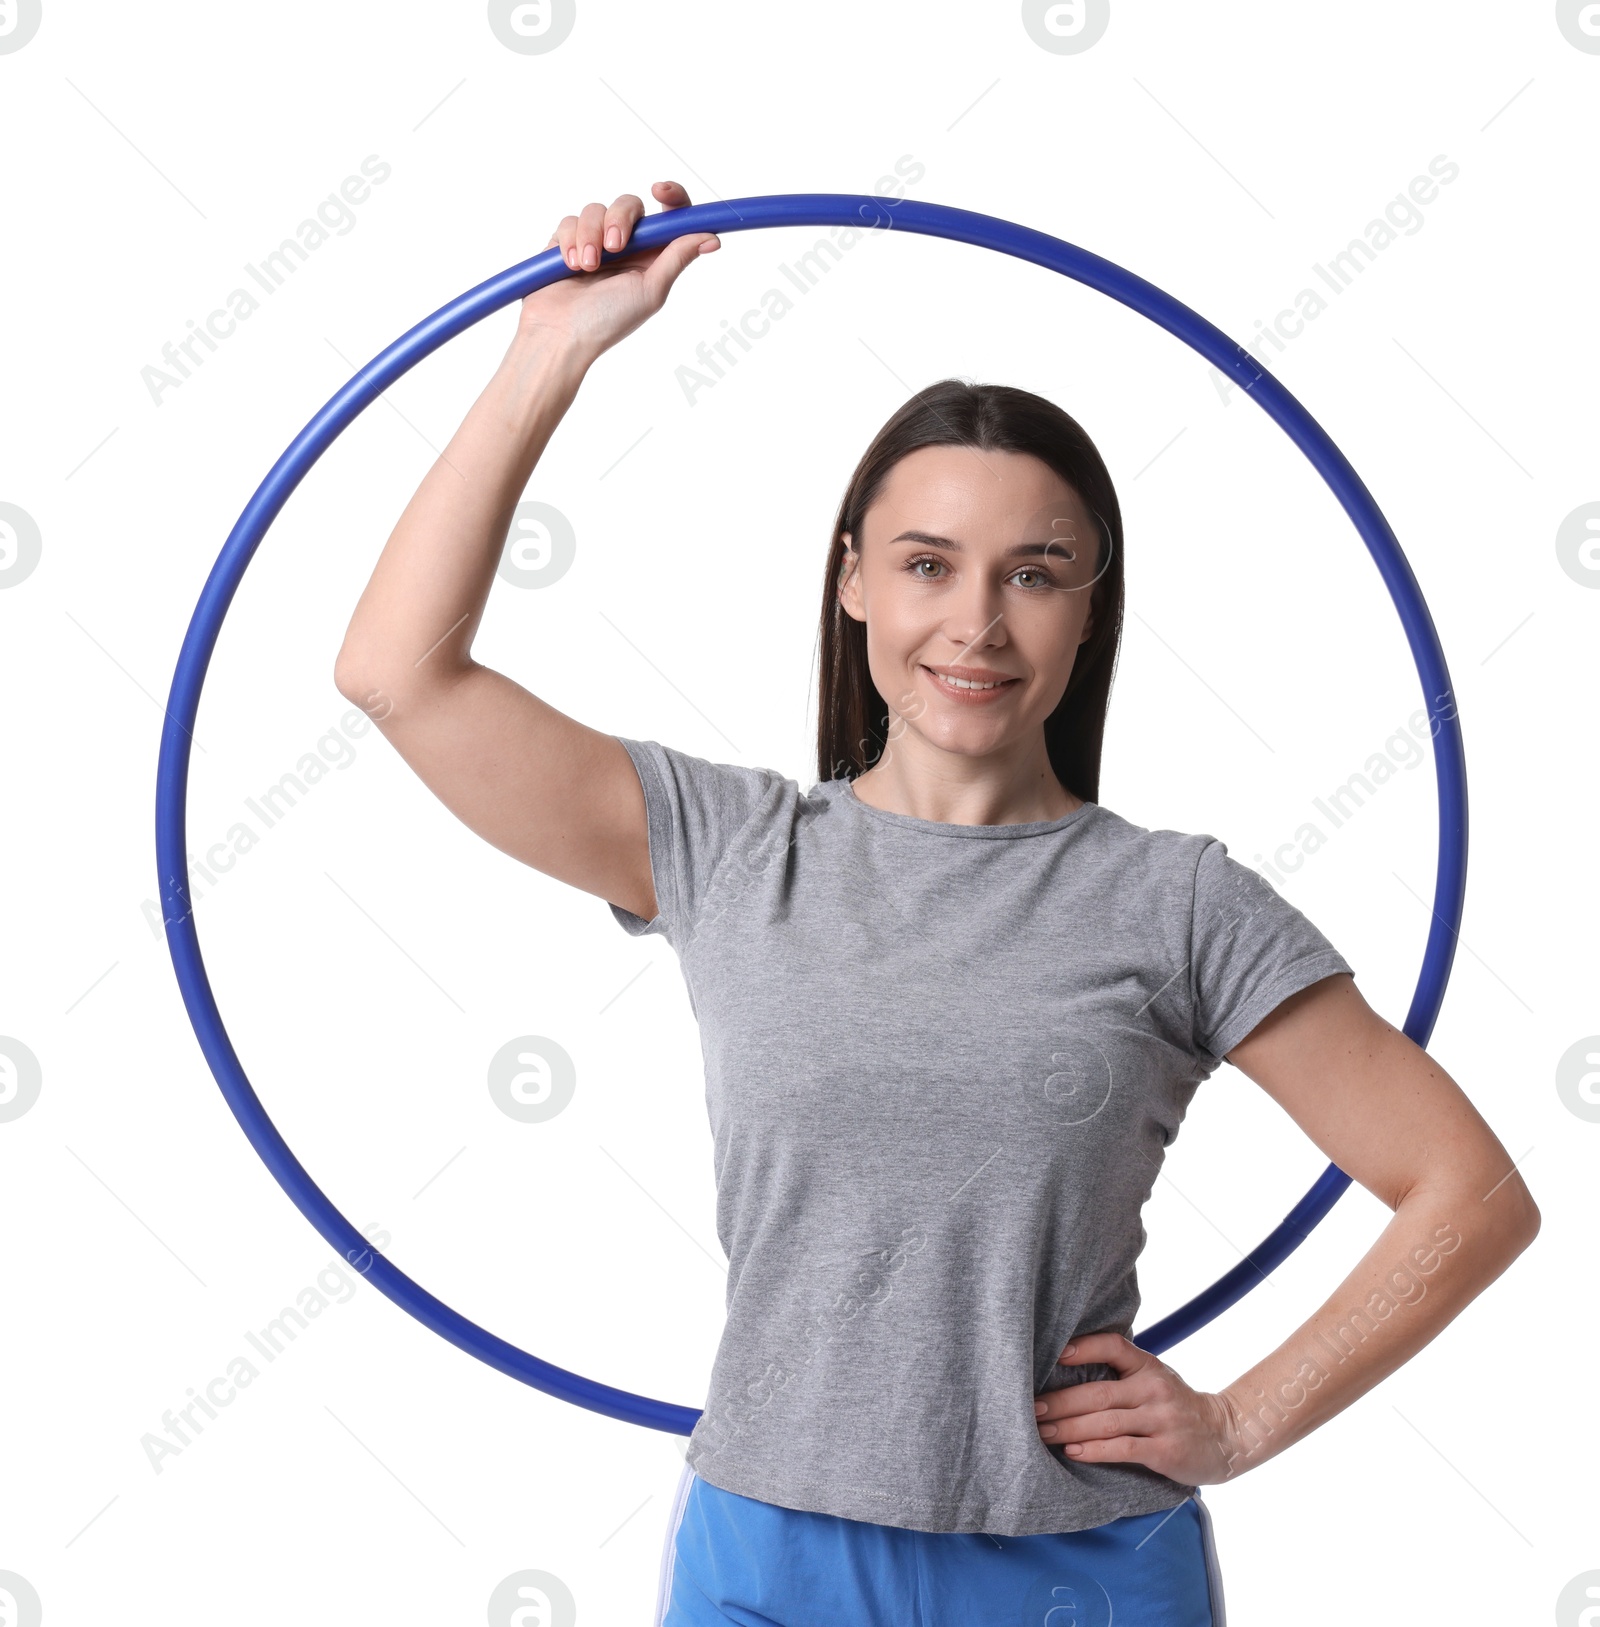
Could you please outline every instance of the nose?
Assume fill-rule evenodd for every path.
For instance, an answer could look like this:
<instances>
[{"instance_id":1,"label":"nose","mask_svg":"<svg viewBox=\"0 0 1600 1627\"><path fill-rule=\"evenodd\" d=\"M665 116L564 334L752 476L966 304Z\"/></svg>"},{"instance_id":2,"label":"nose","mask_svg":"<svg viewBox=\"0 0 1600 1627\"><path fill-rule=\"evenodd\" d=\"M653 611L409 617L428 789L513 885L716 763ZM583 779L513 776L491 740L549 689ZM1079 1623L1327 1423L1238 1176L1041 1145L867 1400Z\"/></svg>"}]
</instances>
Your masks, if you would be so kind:
<instances>
[{"instance_id":1,"label":"nose","mask_svg":"<svg viewBox=\"0 0 1600 1627\"><path fill-rule=\"evenodd\" d=\"M967 575L958 594L949 602L945 633L963 653L1003 645L1007 640L1005 627L1003 598L999 584L990 581L983 573L973 572Z\"/></svg>"}]
</instances>

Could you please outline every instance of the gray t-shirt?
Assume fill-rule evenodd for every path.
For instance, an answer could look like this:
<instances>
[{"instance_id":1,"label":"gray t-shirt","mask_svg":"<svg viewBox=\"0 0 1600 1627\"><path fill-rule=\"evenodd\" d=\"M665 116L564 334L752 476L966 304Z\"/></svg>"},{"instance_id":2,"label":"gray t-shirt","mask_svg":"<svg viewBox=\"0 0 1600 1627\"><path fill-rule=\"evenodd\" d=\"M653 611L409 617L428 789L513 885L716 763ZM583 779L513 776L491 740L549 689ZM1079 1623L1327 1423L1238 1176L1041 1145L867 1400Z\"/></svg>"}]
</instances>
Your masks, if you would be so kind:
<instances>
[{"instance_id":1,"label":"gray t-shirt","mask_svg":"<svg viewBox=\"0 0 1600 1627\"><path fill-rule=\"evenodd\" d=\"M1039 1438L1032 1402L1040 1390L1117 1375L1109 1366L1056 1364L1073 1335L1108 1328L1130 1335L1140 1301L1135 1266L1146 1239L1140 1213L1196 1087L1289 994L1350 966L1308 919L1213 837L1140 828L1095 802L1053 821L994 826L944 824L872 808L842 779L804 790L775 770L713 763L652 742L622 738L643 784L658 915L650 922L610 905L625 931L662 934L677 953L700 1030L714 1152L719 1237L728 1257L727 1319L687 1462L711 1485L774 1504L918 1530L1019 1535L1071 1531L1178 1505L1195 1490L1138 1464L1079 1463Z\"/></svg>"}]
</instances>

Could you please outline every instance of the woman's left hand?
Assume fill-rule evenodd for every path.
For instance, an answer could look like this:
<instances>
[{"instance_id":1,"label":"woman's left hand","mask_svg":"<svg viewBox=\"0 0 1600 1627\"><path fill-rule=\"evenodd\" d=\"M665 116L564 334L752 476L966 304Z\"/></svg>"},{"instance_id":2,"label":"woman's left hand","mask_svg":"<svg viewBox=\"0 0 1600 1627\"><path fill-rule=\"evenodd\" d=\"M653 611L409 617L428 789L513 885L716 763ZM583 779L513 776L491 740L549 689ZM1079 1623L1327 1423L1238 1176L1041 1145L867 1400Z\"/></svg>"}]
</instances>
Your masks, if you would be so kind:
<instances>
[{"instance_id":1,"label":"woman's left hand","mask_svg":"<svg viewBox=\"0 0 1600 1627\"><path fill-rule=\"evenodd\" d=\"M1240 1444L1234 1410L1226 1395L1193 1390L1172 1368L1119 1333L1097 1332L1076 1337L1059 1358L1065 1364L1106 1363L1118 1371L1115 1380L1088 1381L1042 1392L1034 1403L1040 1437L1048 1445L1064 1447L1068 1460L1084 1463L1137 1462L1182 1484L1194 1486L1229 1480L1246 1454Z\"/></svg>"}]
</instances>

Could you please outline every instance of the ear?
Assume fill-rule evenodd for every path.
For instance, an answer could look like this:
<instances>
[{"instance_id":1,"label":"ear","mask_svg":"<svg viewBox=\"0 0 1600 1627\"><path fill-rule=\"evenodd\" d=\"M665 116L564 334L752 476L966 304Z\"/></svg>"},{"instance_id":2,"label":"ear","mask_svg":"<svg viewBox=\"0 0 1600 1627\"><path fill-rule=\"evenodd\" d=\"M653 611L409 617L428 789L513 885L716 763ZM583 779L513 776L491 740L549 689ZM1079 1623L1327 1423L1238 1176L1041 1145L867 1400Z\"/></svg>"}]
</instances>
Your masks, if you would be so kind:
<instances>
[{"instance_id":1,"label":"ear","mask_svg":"<svg viewBox=\"0 0 1600 1627\"><path fill-rule=\"evenodd\" d=\"M846 532L840 535L846 551L842 560L836 590L837 601L846 613L858 621L865 621L865 613L861 597L860 570L860 558L854 551L852 533Z\"/></svg>"}]
</instances>

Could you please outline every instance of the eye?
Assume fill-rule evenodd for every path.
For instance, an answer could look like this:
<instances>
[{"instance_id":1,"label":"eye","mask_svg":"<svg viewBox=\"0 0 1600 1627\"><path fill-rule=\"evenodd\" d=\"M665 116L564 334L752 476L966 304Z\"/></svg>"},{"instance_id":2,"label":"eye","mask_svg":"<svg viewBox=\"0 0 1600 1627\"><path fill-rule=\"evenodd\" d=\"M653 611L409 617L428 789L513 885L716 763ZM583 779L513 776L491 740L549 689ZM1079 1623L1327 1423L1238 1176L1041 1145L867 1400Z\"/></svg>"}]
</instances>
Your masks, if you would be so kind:
<instances>
[{"instance_id":1,"label":"eye","mask_svg":"<svg viewBox=\"0 0 1600 1627\"><path fill-rule=\"evenodd\" d=\"M947 569L947 562L941 557L932 553L912 557L905 561L903 568L925 582L936 582ZM1034 580L1021 584L1026 591L1035 592L1053 587L1053 580L1048 572L1037 566L1026 566L1014 571L1008 581L1027 576ZM923 571L924 566L937 567L934 571Z\"/></svg>"}]
</instances>

